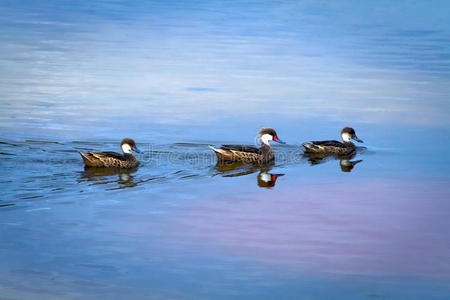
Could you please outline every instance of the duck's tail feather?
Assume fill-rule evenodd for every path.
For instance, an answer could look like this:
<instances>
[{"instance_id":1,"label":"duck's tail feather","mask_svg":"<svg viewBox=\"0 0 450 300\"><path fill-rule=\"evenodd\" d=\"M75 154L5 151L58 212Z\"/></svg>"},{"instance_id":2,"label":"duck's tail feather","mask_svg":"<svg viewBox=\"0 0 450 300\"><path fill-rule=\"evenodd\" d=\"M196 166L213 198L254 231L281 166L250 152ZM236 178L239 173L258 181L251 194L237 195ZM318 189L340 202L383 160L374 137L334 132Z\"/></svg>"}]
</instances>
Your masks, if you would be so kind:
<instances>
[{"instance_id":1,"label":"duck's tail feather","mask_svg":"<svg viewBox=\"0 0 450 300\"><path fill-rule=\"evenodd\" d=\"M232 159L232 152L228 151L229 150L215 148L211 146L209 146L210 149L214 151L217 156L219 160L228 160Z\"/></svg>"},{"instance_id":2,"label":"duck's tail feather","mask_svg":"<svg viewBox=\"0 0 450 300\"><path fill-rule=\"evenodd\" d=\"M86 166L96 166L96 164L93 158L93 156L89 155L86 154L80 151L78 151L78 152L82 158Z\"/></svg>"},{"instance_id":3,"label":"duck's tail feather","mask_svg":"<svg viewBox=\"0 0 450 300\"><path fill-rule=\"evenodd\" d=\"M225 154L225 150L216 148L212 147L214 146L209 145L209 148L215 152L216 154L220 154L224 155Z\"/></svg>"},{"instance_id":4,"label":"duck's tail feather","mask_svg":"<svg viewBox=\"0 0 450 300\"><path fill-rule=\"evenodd\" d=\"M318 147L312 143L302 143L303 148L304 146L305 151L313 151L317 149Z\"/></svg>"}]
</instances>

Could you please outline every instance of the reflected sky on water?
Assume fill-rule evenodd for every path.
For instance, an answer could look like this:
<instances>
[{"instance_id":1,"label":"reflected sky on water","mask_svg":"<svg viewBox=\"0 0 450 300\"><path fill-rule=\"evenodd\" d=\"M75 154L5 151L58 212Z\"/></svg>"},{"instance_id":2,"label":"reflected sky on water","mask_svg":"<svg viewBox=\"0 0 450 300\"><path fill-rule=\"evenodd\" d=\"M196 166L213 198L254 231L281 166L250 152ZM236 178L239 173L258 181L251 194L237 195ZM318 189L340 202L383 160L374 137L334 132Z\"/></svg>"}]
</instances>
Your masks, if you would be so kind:
<instances>
[{"instance_id":1,"label":"reflected sky on water","mask_svg":"<svg viewBox=\"0 0 450 300\"><path fill-rule=\"evenodd\" d=\"M393 123L434 126L448 126L449 63L450 25L442 1L435 4L402 2L369 4L350 1L330 4L313 1L270 3L237 3L230 5L217 1L195 3L180 1L162 3L142 1L132 5L120 2L71 3L57 2L35 5L6 4L1 14L2 44L0 51L4 72L1 90L4 108L1 114L1 124L9 129L33 130L37 127L50 135L83 134L84 126L99 127L94 136L110 136L108 129L116 126L134 132L143 125L149 131L156 126L177 125L218 126L237 115L242 122L257 119L261 122L287 120L292 124L297 120L351 121L369 123Z\"/></svg>"}]
</instances>

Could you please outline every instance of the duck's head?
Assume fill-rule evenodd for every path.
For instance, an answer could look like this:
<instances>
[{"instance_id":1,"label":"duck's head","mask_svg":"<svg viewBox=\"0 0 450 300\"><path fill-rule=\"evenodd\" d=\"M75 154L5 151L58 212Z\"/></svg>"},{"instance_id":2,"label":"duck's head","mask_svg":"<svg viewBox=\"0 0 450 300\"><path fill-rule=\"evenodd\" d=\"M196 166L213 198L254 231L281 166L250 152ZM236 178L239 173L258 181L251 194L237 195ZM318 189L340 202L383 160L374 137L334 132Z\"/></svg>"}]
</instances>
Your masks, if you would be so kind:
<instances>
[{"instance_id":1,"label":"duck's head","mask_svg":"<svg viewBox=\"0 0 450 300\"><path fill-rule=\"evenodd\" d=\"M350 139L352 139L358 142L362 143L364 142L357 137L354 129L350 127L346 127L342 129L341 133L341 137L344 142L350 142Z\"/></svg>"},{"instance_id":2,"label":"duck's head","mask_svg":"<svg viewBox=\"0 0 450 300\"><path fill-rule=\"evenodd\" d=\"M262 128L259 133L259 137L262 144L269 145L269 141L273 140L274 141L282 144L286 144L278 138L277 134L274 129L270 128Z\"/></svg>"},{"instance_id":3,"label":"duck's head","mask_svg":"<svg viewBox=\"0 0 450 300\"><path fill-rule=\"evenodd\" d=\"M134 140L130 138L124 138L121 142L121 148L124 154L125 153L131 153L131 151L133 151L137 153L140 153L140 151L136 146Z\"/></svg>"}]
</instances>

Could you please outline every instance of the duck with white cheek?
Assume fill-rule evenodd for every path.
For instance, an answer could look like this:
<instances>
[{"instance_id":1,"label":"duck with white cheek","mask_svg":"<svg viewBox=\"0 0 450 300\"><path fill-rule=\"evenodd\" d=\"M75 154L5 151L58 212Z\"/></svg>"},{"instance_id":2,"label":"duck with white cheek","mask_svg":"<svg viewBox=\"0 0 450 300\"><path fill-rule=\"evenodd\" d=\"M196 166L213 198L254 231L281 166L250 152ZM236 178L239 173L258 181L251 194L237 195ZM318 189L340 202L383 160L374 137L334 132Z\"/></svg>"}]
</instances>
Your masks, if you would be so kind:
<instances>
[{"instance_id":1,"label":"duck with white cheek","mask_svg":"<svg viewBox=\"0 0 450 300\"><path fill-rule=\"evenodd\" d=\"M123 154L121 154L114 152L89 152L86 154L79 151L80 154L84 162L86 167L113 168L117 168L128 169L137 167L139 163L135 156L131 153L133 152L140 153L139 149L136 146L134 140L129 138L126 138L121 141L121 147Z\"/></svg>"},{"instance_id":2,"label":"duck with white cheek","mask_svg":"<svg viewBox=\"0 0 450 300\"><path fill-rule=\"evenodd\" d=\"M356 146L351 142L351 138L352 139L358 142L363 143L364 142L357 137L354 129L350 127L344 127L341 132L341 136L343 143L335 140L321 141L313 141L306 143L302 143L304 150L305 154L311 154L334 155L350 155L356 152Z\"/></svg>"},{"instance_id":3,"label":"duck with white cheek","mask_svg":"<svg viewBox=\"0 0 450 300\"><path fill-rule=\"evenodd\" d=\"M263 164L272 162L275 158L273 150L269 143L270 141L274 141L282 144L286 144L278 138L277 134L274 129L270 128L262 128L259 132L259 139L261 144L260 148L250 146L234 145L224 145L220 148L215 148L211 146L210 147L215 153L217 156L219 161L224 162L242 162L248 164Z\"/></svg>"}]
</instances>

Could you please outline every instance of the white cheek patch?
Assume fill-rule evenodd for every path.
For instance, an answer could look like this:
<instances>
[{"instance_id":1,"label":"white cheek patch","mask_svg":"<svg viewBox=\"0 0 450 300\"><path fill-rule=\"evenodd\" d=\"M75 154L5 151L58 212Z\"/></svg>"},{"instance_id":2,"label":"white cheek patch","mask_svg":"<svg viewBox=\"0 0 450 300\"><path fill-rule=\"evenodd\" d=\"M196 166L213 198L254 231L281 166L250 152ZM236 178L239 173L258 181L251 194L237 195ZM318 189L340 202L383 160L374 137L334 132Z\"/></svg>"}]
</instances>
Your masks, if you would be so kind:
<instances>
[{"instance_id":1,"label":"white cheek patch","mask_svg":"<svg viewBox=\"0 0 450 300\"><path fill-rule=\"evenodd\" d=\"M121 146L123 152L126 153L131 153L131 146L128 144L123 144L122 147Z\"/></svg>"},{"instance_id":2,"label":"white cheek patch","mask_svg":"<svg viewBox=\"0 0 450 300\"><path fill-rule=\"evenodd\" d=\"M342 133L342 134L341 136L343 141L346 142L350 142L350 140L352 137L352 135L348 133Z\"/></svg>"},{"instance_id":3,"label":"white cheek patch","mask_svg":"<svg viewBox=\"0 0 450 300\"><path fill-rule=\"evenodd\" d=\"M272 179L271 175L267 173L261 173L260 175L260 179L265 182L270 182Z\"/></svg>"},{"instance_id":4,"label":"white cheek patch","mask_svg":"<svg viewBox=\"0 0 450 300\"><path fill-rule=\"evenodd\" d=\"M269 141L273 140L273 136L269 134L263 134L260 139L263 144L269 145Z\"/></svg>"}]
</instances>

